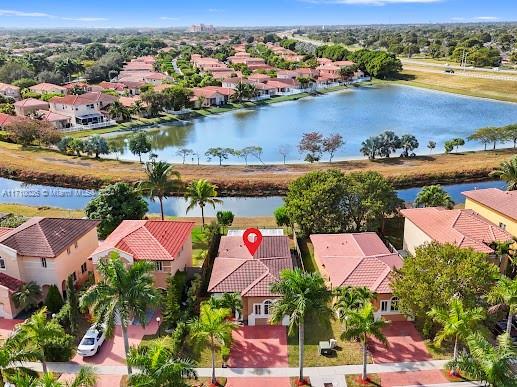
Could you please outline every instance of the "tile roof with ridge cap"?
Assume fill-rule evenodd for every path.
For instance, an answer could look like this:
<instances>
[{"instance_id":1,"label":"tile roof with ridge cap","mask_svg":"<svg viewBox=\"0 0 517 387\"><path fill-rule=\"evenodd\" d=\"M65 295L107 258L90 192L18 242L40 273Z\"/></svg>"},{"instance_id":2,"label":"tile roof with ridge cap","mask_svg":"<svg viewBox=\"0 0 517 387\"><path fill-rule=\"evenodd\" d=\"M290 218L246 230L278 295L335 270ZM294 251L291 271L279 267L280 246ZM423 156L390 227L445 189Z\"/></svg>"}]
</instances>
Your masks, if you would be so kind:
<instances>
[{"instance_id":1,"label":"tile roof with ridge cap","mask_svg":"<svg viewBox=\"0 0 517 387\"><path fill-rule=\"evenodd\" d=\"M13 292L17 291L24 283L24 282L8 275L4 273L0 273L0 286L3 286Z\"/></svg>"},{"instance_id":2,"label":"tile roof with ridge cap","mask_svg":"<svg viewBox=\"0 0 517 387\"><path fill-rule=\"evenodd\" d=\"M75 106L91 104L100 101L106 103L111 103L117 100L117 97L106 94L99 92L90 92L85 94L77 95L68 95L60 97L61 96L56 96L50 99L50 103L57 103L67 105L71 105Z\"/></svg>"},{"instance_id":3,"label":"tile roof with ridge cap","mask_svg":"<svg viewBox=\"0 0 517 387\"><path fill-rule=\"evenodd\" d=\"M402 267L402 258L397 254L391 253L376 233L370 232L363 233L333 234L314 234L309 237L314 247L314 253L329 276L330 281L333 287L343 286L366 287L377 293L391 293L390 276L392 269Z\"/></svg>"},{"instance_id":4,"label":"tile roof with ridge cap","mask_svg":"<svg viewBox=\"0 0 517 387\"><path fill-rule=\"evenodd\" d=\"M497 188L489 188L487 189L480 189L462 192L462 195L468 198L494 210L515 220L517 220L517 191L503 191Z\"/></svg>"},{"instance_id":5,"label":"tile roof with ridge cap","mask_svg":"<svg viewBox=\"0 0 517 387\"><path fill-rule=\"evenodd\" d=\"M289 247L289 239L285 236L264 236L261 244L253 256L249 252L244 244L241 236L223 236L220 243L218 256L215 260L208 288L210 293L237 292L244 296L277 296L270 291L270 285L278 280L280 272L285 269L293 269L293 263Z\"/></svg>"},{"instance_id":6,"label":"tile roof with ridge cap","mask_svg":"<svg viewBox=\"0 0 517 387\"><path fill-rule=\"evenodd\" d=\"M80 238L91 230L96 228L99 223L97 220L79 219L53 218L33 217L21 225L5 233L0 236L0 244L4 245L17 251L17 253L23 256L27 256L49 258L55 258L62 252Z\"/></svg>"},{"instance_id":7,"label":"tile roof with ridge cap","mask_svg":"<svg viewBox=\"0 0 517 387\"><path fill-rule=\"evenodd\" d=\"M92 256L112 249L117 249L125 252L131 255L136 260L174 260L189 237L194 226L194 222L150 220L124 220L99 246L92 254Z\"/></svg>"},{"instance_id":8,"label":"tile roof with ridge cap","mask_svg":"<svg viewBox=\"0 0 517 387\"><path fill-rule=\"evenodd\" d=\"M466 248L470 247L479 252L490 254L494 252L488 245L493 242L497 241L504 242L512 240L511 234L497 226L473 211L466 209L454 209L450 210L439 207L430 207L428 208L421 208L405 209L401 211L401 214L408 219L422 231L435 241L439 243L449 243Z\"/></svg>"}]
</instances>

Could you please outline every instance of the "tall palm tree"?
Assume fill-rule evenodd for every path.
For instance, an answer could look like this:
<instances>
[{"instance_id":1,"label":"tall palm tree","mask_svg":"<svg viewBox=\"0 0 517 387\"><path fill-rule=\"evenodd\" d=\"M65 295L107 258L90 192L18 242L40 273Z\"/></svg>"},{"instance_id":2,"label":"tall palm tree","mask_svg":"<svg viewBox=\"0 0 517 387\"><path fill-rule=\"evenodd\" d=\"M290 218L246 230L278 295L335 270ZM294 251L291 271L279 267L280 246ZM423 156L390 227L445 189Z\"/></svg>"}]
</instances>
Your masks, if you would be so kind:
<instances>
[{"instance_id":1,"label":"tall palm tree","mask_svg":"<svg viewBox=\"0 0 517 387\"><path fill-rule=\"evenodd\" d=\"M131 348L127 360L130 365L139 369L139 373L130 376L128 382L129 386L147 387L148 386L160 387L179 386L188 386L184 381L185 378L196 378L197 374L194 368L194 364L191 360L178 358L174 353L170 337L155 340L140 346Z\"/></svg>"},{"instance_id":2,"label":"tall palm tree","mask_svg":"<svg viewBox=\"0 0 517 387\"><path fill-rule=\"evenodd\" d=\"M242 299L240 294L235 292L230 293L225 293L220 297L216 297L212 296L208 301L208 302L212 308L225 308L231 310L232 314L236 315L241 313L242 309Z\"/></svg>"},{"instance_id":3,"label":"tall palm tree","mask_svg":"<svg viewBox=\"0 0 517 387\"><path fill-rule=\"evenodd\" d=\"M510 336L511 332L513 314L514 316L517 312L517 278L513 279L513 280L502 274L496 285L492 289L488 295L488 302L497 303L490 311L494 311L499 309L504 306L508 308L507 332Z\"/></svg>"},{"instance_id":4,"label":"tall palm tree","mask_svg":"<svg viewBox=\"0 0 517 387\"><path fill-rule=\"evenodd\" d=\"M456 297L452 297L449 302L447 309L439 308L433 308L428 314L431 318L442 326L442 330L437 335L435 339L436 343L439 347L446 338L454 338L454 345L453 360L458 359L458 346L459 340L465 340L472 332L479 323L485 316L483 308L479 307L471 309L465 309L462 300Z\"/></svg>"},{"instance_id":5,"label":"tall palm tree","mask_svg":"<svg viewBox=\"0 0 517 387\"><path fill-rule=\"evenodd\" d=\"M271 285L271 291L276 294L280 294L280 299L273 304L272 309L272 322L279 323L283 320L284 316L289 316L289 333L292 334L296 328L298 328L299 349L299 379L301 383L304 379L303 369L304 357L304 337L305 319L308 315L313 313L323 317L331 313L328 305L332 296L330 291L326 288L325 281L319 273L310 273L304 272L299 269L285 270L281 272L279 281Z\"/></svg>"},{"instance_id":6,"label":"tall palm tree","mask_svg":"<svg viewBox=\"0 0 517 387\"><path fill-rule=\"evenodd\" d=\"M8 337L0 347L0 380L2 387L7 379L5 378L17 373L29 374L33 371L21 366L21 362L40 360L41 353L32 349L30 346L25 345L21 337L20 333L17 333L12 336Z\"/></svg>"},{"instance_id":7,"label":"tall palm tree","mask_svg":"<svg viewBox=\"0 0 517 387\"><path fill-rule=\"evenodd\" d=\"M145 168L145 173L148 180L140 181L137 185L138 190L153 200L156 196L160 202L161 219L164 220L163 199L168 197L169 194L178 189L180 173L173 169L173 166L163 161L154 161L146 163ZM175 179L171 179L172 176Z\"/></svg>"},{"instance_id":8,"label":"tall palm tree","mask_svg":"<svg viewBox=\"0 0 517 387\"><path fill-rule=\"evenodd\" d=\"M32 316L19 326L19 334L23 343L30 346L34 352L38 354L38 358L42 364L43 372L47 373L47 367L44 350L45 343L47 343L49 339L63 335L64 331L60 324L54 320L49 321L47 318L47 311L46 307L44 307L32 315Z\"/></svg>"},{"instance_id":9,"label":"tall palm tree","mask_svg":"<svg viewBox=\"0 0 517 387\"><path fill-rule=\"evenodd\" d=\"M191 210L197 206L199 206L201 210L202 218L202 223L203 227L205 226L204 207L209 203L215 210L215 205L222 202L222 200L216 198L217 196L217 187L204 179L199 179L201 180L194 181L188 186L186 190L185 197L189 200L189 204L186 210L187 214Z\"/></svg>"},{"instance_id":10,"label":"tall palm tree","mask_svg":"<svg viewBox=\"0 0 517 387\"><path fill-rule=\"evenodd\" d=\"M123 121L127 120L131 118L131 114L129 109L127 108L121 103L117 101L113 101L110 105L108 109L108 113L111 118L114 119L122 119Z\"/></svg>"},{"instance_id":11,"label":"tall palm tree","mask_svg":"<svg viewBox=\"0 0 517 387\"><path fill-rule=\"evenodd\" d=\"M92 387L96 387L97 377L91 367L82 367L76 377L72 381L62 382L58 380L56 375L52 373L45 373L39 377L35 377L27 374L19 373L10 378L10 382L19 387Z\"/></svg>"},{"instance_id":12,"label":"tall palm tree","mask_svg":"<svg viewBox=\"0 0 517 387\"><path fill-rule=\"evenodd\" d=\"M127 268L117 253L112 253L109 257L100 260L97 266L97 270L100 276L100 281L88 288L80 299L80 308L90 308L96 322L106 326L106 334L109 338L114 332L115 324L120 321L126 356L129 351L129 345L127 328L134 317L144 326L146 322L146 311L149 306L155 305L158 301L159 296L153 284L153 275L154 265L148 261L138 261ZM131 367L128 363L128 374L132 373Z\"/></svg>"},{"instance_id":13,"label":"tall palm tree","mask_svg":"<svg viewBox=\"0 0 517 387\"><path fill-rule=\"evenodd\" d=\"M334 290L334 301L333 308L339 320L345 325L348 318L348 314L353 311L358 310L373 299L373 294L367 287L355 287L348 286L344 287L339 287Z\"/></svg>"},{"instance_id":14,"label":"tall palm tree","mask_svg":"<svg viewBox=\"0 0 517 387\"><path fill-rule=\"evenodd\" d=\"M502 162L499 168L491 172L490 176L496 177L506 182L508 191L517 190L517 156L514 156L513 158L507 161Z\"/></svg>"},{"instance_id":15,"label":"tall palm tree","mask_svg":"<svg viewBox=\"0 0 517 387\"><path fill-rule=\"evenodd\" d=\"M437 185L424 186L418 193L414 203L416 207L437 207L439 206L451 209L454 207L454 202L450 196L440 185L436 184Z\"/></svg>"},{"instance_id":16,"label":"tall palm tree","mask_svg":"<svg viewBox=\"0 0 517 387\"><path fill-rule=\"evenodd\" d=\"M13 293L13 301L16 307L25 310L36 306L41 299L42 294L41 289L39 285L33 281L23 284L17 291Z\"/></svg>"},{"instance_id":17,"label":"tall palm tree","mask_svg":"<svg viewBox=\"0 0 517 387\"><path fill-rule=\"evenodd\" d=\"M372 336L376 338L386 346L388 345L388 341L382 332L382 328L387 324L383 319L375 320L373 306L371 302L367 302L363 307L355 311L351 311L348 316L347 325L341 336L342 339L350 340L355 339L361 342L363 353L363 361L362 380L365 381L368 379L367 374L367 339Z\"/></svg>"},{"instance_id":18,"label":"tall palm tree","mask_svg":"<svg viewBox=\"0 0 517 387\"><path fill-rule=\"evenodd\" d=\"M207 303L203 303L200 309L200 313L199 317L189 322L189 326L190 334L193 340L199 343L208 344L211 351L211 360L212 372L211 383L216 384L215 367L215 357L216 349L224 346L229 347L231 340L232 331L238 326L227 318L231 315L231 310L224 308L218 308L214 309Z\"/></svg>"},{"instance_id":19,"label":"tall palm tree","mask_svg":"<svg viewBox=\"0 0 517 387\"><path fill-rule=\"evenodd\" d=\"M515 376L511 369L511 362L517 357L517 350L506 333L497 337L497 345L493 346L481 333L477 332L468 336L467 341L467 345L469 349L469 353L463 353L455 360L450 361L446 366L450 369L460 369L466 373L471 379L481 381L491 386L498 387L516 387Z\"/></svg>"}]
</instances>

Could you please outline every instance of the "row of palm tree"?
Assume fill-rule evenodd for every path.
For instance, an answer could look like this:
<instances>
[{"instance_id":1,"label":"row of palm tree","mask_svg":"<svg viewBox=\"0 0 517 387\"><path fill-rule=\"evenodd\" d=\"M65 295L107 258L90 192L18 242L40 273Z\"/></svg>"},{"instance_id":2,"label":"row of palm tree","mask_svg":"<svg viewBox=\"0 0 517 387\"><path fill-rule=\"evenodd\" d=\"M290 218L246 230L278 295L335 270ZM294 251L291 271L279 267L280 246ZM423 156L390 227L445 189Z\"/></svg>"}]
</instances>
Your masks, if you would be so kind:
<instances>
[{"instance_id":1,"label":"row of palm tree","mask_svg":"<svg viewBox=\"0 0 517 387\"><path fill-rule=\"evenodd\" d=\"M157 198L160 204L161 219L164 220L164 215L163 200L167 198L173 193L179 191L181 187L180 173L174 169L172 165L166 162L154 160L145 164L145 169L146 179L137 183L137 189L143 194L153 200ZM200 179L190 183L186 188L185 197L189 202L188 206L186 210L187 213L196 207L200 207L202 216L202 225L205 226L205 221L204 210L207 205L211 205L215 209L216 204L222 203L222 200L218 199L217 187L204 179Z\"/></svg>"}]
</instances>

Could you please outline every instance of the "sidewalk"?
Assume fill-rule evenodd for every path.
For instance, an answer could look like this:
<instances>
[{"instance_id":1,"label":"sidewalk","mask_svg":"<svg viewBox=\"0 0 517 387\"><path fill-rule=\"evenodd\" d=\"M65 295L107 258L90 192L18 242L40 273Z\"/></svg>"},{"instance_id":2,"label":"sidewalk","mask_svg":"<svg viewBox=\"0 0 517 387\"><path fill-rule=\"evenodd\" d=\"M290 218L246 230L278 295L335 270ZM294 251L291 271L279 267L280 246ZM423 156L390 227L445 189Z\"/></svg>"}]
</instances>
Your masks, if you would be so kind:
<instances>
[{"instance_id":1,"label":"sidewalk","mask_svg":"<svg viewBox=\"0 0 517 387\"><path fill-rule=\"evenodd\" d=\"M216 376L229 378L242 377L297 377L300 370L296 367L282 367L278 368L216 368ZM431 361L375 364L368 364L368 373L374 373L399 372L432 370L443 369L447 361L445 360L435 360ZM304 368L304 374L309 377L313 376L325 376L355 374L360 374L362 370L362 365L342 365L344 366L322 367L310 367ZM60 373L73 374L78 373L82 365L75 363L70 362L66 363L48 363L48 370ZM95 373L102 375L123 375L127 374L127 367L120 365L93 365ZM211 368L196 368L199 377L207 377L211 376ZM24 363L22 364L36 371L42 371L41 363Z\"/></svg>"}]
</instances>

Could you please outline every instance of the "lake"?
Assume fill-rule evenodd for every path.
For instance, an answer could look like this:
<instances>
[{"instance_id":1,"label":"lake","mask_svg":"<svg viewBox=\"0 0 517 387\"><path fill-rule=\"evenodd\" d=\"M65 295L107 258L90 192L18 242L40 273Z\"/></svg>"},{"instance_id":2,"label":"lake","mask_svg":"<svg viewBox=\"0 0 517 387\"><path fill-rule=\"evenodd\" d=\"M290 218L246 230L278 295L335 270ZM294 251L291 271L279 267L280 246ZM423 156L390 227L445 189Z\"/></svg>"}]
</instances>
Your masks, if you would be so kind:
<instances>
[{"instance_id":1,"label":"lake","mask_svg":"<svg viewBox=\"0 0 517 387\"><path fill-rule=\"evenodd\" d=\"M71 209L83 209L89 201L96 195L96 191L55 187L27 184L4 178L0 178L0 203L16 203L35 206L47 206ZM224 205L218 205L215 210L208 206L205 211L206 216L214 216L217 211L223 209L232 211L237 216L271 216L274 210L283 204L283 197L223 197ZM443 187L457 204L464 201L461 191L493 187L504 189L506 185L500 181L489 181L484 182L444 185ZM172 197L164 200L164 208L166 215L186 216L187 203L183 197ZM397 191L400 198L407 202L413 202L421 188L410 188ZM159 207L158 202L149 202L150 213L159 213ZM200 216L200 212L197 208L188 213L189 216Z\"/></svg>"},{"instance_id":2,"label":"lake","mask_svg":"<svg viewBox=\"0 0 517 387\"><path fill-rule=\"evenodd\" d=\"M311 131L318 131L325 135L336 132L341 134L346 142L345 146L337 152L335 159L357 158L361 156L360 149L362 141L385 130L392 130L399 135L414 134L421 144L417 154L428 154L427 144L430 139L438 144L434 152L443 153L443 142L455 137L465 138L478 128L488 126L500 126L515 122L517 115L517 104L474 98L404 86L393 86L371 87L363 86L329 94L254 108L234 111L196 119L173 125L166 125L150 131L153 150L161 161L181 162L181 157L176 154L179 148L189 148L203 155L200 163L208 163L204 153L209 147L227 147L238 149L250 146L261 146L263 150L262 160L267 163L282 162L282 157L278 151L279 146L286 144L291 148L286 160L299 163L305 156L299 154L296 147L303 133ZM128 151L126 138L126 148L120 158L130 160L139 159ZM467 141L464 150L481 149L481 144ZM231 156L225 163L243 163L242 159ZM116 137L117 141L124 144L124 138ZM187 162L192 163L198 161L188 157ZM250 158L251 163L260 163L257 159ZM329 156L323 155L325 161Z\"/></svg>"}]
</instances>

